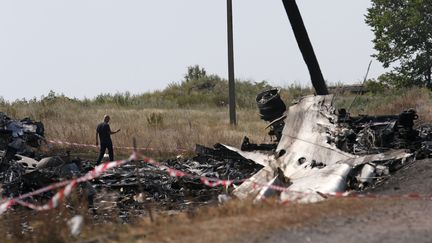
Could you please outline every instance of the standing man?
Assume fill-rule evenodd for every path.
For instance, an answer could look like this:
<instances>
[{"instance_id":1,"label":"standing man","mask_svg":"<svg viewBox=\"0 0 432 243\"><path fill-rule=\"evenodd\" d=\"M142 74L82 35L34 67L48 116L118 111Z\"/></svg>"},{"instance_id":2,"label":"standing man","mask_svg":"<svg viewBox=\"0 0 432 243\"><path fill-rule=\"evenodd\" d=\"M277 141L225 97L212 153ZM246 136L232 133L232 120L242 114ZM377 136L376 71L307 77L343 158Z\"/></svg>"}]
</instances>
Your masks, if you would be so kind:
<instances>
[{"instance_id":1,"label":"standing man","mask_svg":"<svg viewBox=\"0 0 432 243\"><path fill-rule=\"evenodd\" d=\"M104 118L103 122L98 125L96 131L96 146L98 146L98 135L99 133L100 145L100 150L98 158L96 162L97 165L99 165L103 157L106 150L107 149L108 149L110 162L114 160L113 146L111 138L111 134L114 134L120 131L120 129L114 132L112 132L109 125L110 117L109 115L105 115Z\"/></svg>"}]
</instances>

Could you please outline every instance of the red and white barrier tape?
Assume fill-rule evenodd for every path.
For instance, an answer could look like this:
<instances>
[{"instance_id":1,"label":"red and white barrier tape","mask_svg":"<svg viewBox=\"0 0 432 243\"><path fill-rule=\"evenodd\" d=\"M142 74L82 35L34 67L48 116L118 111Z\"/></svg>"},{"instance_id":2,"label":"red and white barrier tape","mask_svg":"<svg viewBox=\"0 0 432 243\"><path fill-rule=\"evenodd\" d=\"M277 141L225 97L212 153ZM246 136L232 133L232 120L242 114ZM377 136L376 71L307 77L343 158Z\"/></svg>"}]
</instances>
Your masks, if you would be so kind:
<instances>
[{"instance_id":1,"label":"red and white barrier tape","mask_svg":"<svg viewBox=\"0 0 432 243\"><path fill-rule=\"evenodd\" d=\"M78 184L77 180L73 180L73 181L54 195L50 201L46 204L41 206L37 206L33 204L25 202L21 200L15 200L15 202L23 206L24 206L28 207L37 211L43 211L52 209L57 207L63 199L71 194L73 190L77 185Z\"/></svg>"},{"instance_id":2,"label":"red and white barrier tape","mask_svg":"<svg viewBox=\"0 0 432 243\"><path fill-rule=\"evenodd\" d=\"M325 196L332 197L345 197L368 198L395 199L411 199L428 200L432 200L432 195L423 195L415 193L400 195L383 195L368 193L362 193L364 194L353 192L340 192L324 193L309 191L294 191L288 188L282 187L281 186L265 184L265 183L252 182L253 187L258 188L270 188L277 191L294 193L300 195L309 195L314 193L318 193ZM239 180L223 180L215 178L202 177L194 175L171 168L161 164L158 162L150 158L145 156L139 155L143 162L151 164L163 170L167 171L168 174L173 177L183 177L198 178L205 185L211 187L223 186L226 187L236 183L241 183L252 178L250 178Z\"/></svg>"},{"instance_id":3,"label":"red and white barrier tape","mask_svg":"<svg viewBox=\"0 0 432 243\"><path fill-rule=\"evenodd\" d=\"M107 170L119 166L132 160L136 160L141 157L144 162L151 164L167 172L170 176L177 177L182 177L199 178L202 183L210 187L223 186L229 186L235 182L239 182L241 181L226 180L222 180L214 178L203 177L197 176L174 169L161 164L158 162L146 156L139 156L135 153L133 153L128 160L120 160L106 163L99 165L82 177L72 180L55 183L46 187L42 188L30 193L24 194L18 197L4 201L0 206L0 215L16 203L26 207L39 211L49 210L57 207L64 198L70 195L73 190L79 183L91 180L98 177ZM49 202L44 205L40 206L23 201L21 200L23 199L40 194L47 191L53 190L65 186L64 188L59 191L51 198Z\"/></svg>"},{"instance_id":4,"label":"red and white barrier tape","mask_svg":"<svg viewBox=\"0 0 432 243\"><path fill-rule=\"evenodd\" d=\"M97 166L85 175L79 178L67 181L58 182L48 186L26 194L21 195L15 198L7 199L0 204L0 215L7 211L12 205L19 204L38 211L49 210L57 207L64 198L70 195L74 188L80 183L94 179L103 174L106 170L120 166L130 161L141 159L146 163L151 164L165 171L172 177L186 177L198 179L205 185L211 187L223 186L227 187L235 183L240 183L249 179L237 180L223 180L194 175L171 168L160 163L151 158L140 155L135 152L126 160L121 160L105 163ZM432 196L429 196L417 194L410 194L393 196L389 195L365 194L360 194L345 192L339 192L323 194L323 193L316 192L325 196L340 197L374 198L395 199L400 199L404 198L409 199L432 200ZM61 187L65 187L54 195L46 205L39 206L26 202L22 201L23 199L40 194L47 191L53 190ZM280 186L257 183L258 182L252 182L254 188L270 188L279 191L286 191L303 195L314 193L314 192L296 192ZM74 143L62 142L58 144L77 146L97 147L93 145L78 144ZM131 147L124 147L130 149L128 148L134 149Z\"/></svg>"},{"instance_id":5,"label":"red and white barrier tape","mask_svg":"<svg viewBox=\"0 0 432 243\"><path fill-rule=\"evenodd\" d=\"M225 186L229 186L233 184L234 183L238 183L246 181L244 180L223 180L216 178L212 178L200 176L198 176L185 172L180 171L176 169L171 168L160 163L156 161L151 158L145 156L139 155L142 160L146 163L151 164L161 169L166 171L171 177L186 177L198 179L205 185L210 187Z\"/></svg>"},{"instance_id":6,"label":"red and white barrier tape","mask_svg":"<svg viewBox=\"0 0 432 243\"><path fill-rule=\"evenodd\" d=\"M128 160L121 160L110 162L105 163L97 166L82 177L68 181L65 187L56 193L52 199L46 204L41 206L37 206L33 204L22 201L24 199L41 193L47 191L52 190L56 188L61 187L65 182L56 183L43 188L34 192L22 195L16 198L10 199L7 200L0 205L0 214L1 214L8 210L12 206L17 203L35 210L41 211L56 208L64 198L70 195L73 190L79 183L91 180L98 177L103 174L107 170L122 165L132 160L137 160L137 156L134 152Z\"/></svg>"},{"instance_id":7,"label":"red and white barrier tape","mask_svg":"<svg viewBox=\"0 0 432 243\"><path fill-rule=\"evenodd\" d=\"M88 144L84 144L78 143L68 142L57 140L46 140L47 142L51 144L64 145L78 147L82 147L97 148L100 146ZM114 148L119 149L131 150L148 151L162 151L159 149L146 147L145 149L144 147L138 148L123 146L114 146ZM191 150L189 150L181 148L177 148L172 151L179 152L191 152Z\"/></svg>"}]
</instances>

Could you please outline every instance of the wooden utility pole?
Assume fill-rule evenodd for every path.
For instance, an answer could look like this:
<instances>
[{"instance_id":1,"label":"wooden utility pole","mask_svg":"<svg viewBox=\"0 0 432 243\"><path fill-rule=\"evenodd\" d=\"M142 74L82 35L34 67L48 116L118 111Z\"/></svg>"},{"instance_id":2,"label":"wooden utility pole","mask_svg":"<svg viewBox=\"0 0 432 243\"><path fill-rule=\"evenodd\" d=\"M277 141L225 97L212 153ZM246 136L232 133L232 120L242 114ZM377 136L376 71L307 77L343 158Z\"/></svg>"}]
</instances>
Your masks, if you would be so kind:
<instances>
[{"instance_id":1,"label":"wooden utility pole","mask_svg":"<svg viewBox=\"0 0 432 243\"><path fill-rule=\"evenodd\" d=\"M236 108L235 87L234 64L234 60L233 37L233 28L232 5L232 0L227 0L227 26L228 48L228 70L229 92L229 108L230 120L230 124L235 125L237 125L236 116Z\"/></svg>"}]
</instances>

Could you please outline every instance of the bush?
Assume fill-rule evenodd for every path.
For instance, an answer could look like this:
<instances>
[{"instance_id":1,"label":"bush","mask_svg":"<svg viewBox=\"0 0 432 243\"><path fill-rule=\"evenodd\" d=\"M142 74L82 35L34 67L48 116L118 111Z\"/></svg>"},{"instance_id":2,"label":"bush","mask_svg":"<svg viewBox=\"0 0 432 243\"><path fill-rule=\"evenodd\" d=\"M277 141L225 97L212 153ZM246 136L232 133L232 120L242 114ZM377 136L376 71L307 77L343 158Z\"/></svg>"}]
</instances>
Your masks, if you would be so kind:
<instances>
[{"instance_id":1,"label":"bush","mask_svg":"<svg viewBox=\"0 0 432 243\"><path fill-rule=\"evenodd\" d=\"M388 89L388 85L382 82L379 82L373 79L370 79L366 81L364 85L366 91L373 93L373 94L384 93L385 90Z\"/></svg>"},{"instance_id":2,"label":"bush","mask_svg":"<svg viewBox=\"0 0 432 243\"><path fill-rule=\"evenodd\" d=\"M12 102L11 105L27 105L31 104L35 106L50 107L54 105L71 104L87 108L92 106L115 107L148 108L159 108L171 109L175 108L222 107L228 105L228 81L214 74L207 74L206 70L197 65L189 67L183 81L170 83L164 90L134 95L128 92L122 93L118 92L114 94L100 94L92 99L86 98L82 100L68 98L62 94L58 94L52 91L38 100L35 98L28 101L24 99ZM256 108L255 98L258 93L271 88L267 81L255 82L248 80L236 80L236 106L239 108ZM288 87L286 92L282 91L283 94L287 92L290 94L285 96L288 102L292 99L311 92L310 88L303 88L297 85L293 85ZM41 118L53 117L57 114L55 114L46 109L35 116ZM4 100L0 99L0 105L4 107L8 105Z\"/></svg>"},{"instance_id":3,"label":"bush","mask_svg":"<svg viewBox=\"0 0 432 243\"><path fill-rule=\"evenodd\" d=\"M161 113L156 112L152 112L153 113L149 113L151 114L147 116L147 122L149 126L162 126L163 124L163 117Z\"/></svg>"}]
</instances>

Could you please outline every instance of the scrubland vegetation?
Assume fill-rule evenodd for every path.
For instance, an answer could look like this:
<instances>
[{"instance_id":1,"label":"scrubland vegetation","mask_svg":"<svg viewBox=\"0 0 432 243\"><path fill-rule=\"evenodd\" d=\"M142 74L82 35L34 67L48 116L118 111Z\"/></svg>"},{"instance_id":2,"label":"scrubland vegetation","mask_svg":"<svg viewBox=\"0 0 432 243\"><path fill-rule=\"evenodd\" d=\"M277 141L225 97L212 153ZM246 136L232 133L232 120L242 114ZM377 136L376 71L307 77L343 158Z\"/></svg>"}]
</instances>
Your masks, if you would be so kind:
<instances>
[{"instance_id":1,"label":"scrubland vegetation","mask_svg":"<svg viewBox=\"0 0 432 243\"><path fill-rule=\"evenodd\" d=\"M202 68L195 66L189 68L183 80L169 85L164 90L135 95L129 93L103 94L91 99L76 99L52 92L40 98L24 99L11 102L4 101L0 96L0 111L14 118L30 117L45 124L46 138L94 145L96 124L100 122L104 114L111 114L111 129L122 128L121 132L113 137L116 146L131 146L133 136L137 139L139 147L155 148L158 152L146 152L153 156L173 156L178 148L193 150L196 143L211 146L217 142L238 146L245 134L258 143L268 141L267 132L263 130L266 124L259 119L255 101L256 94L271 87L266 81L256 82L237 79L236 88L238 115L238 127L230 126L228 119L228 81L216 75L209 74ZM58 242L73 241L96 242L204 242L236 240L248 241L243 237L248 236L253 239L262 232L300 226L323 216L339 218L366 210L373 211L394 204L394 201L346 199L332 200L306 205L291 204L281 207L279 203L268 201L255 205L248 201L231 201L222 207L205 207L171 215L155 213L153 217L143 218L126 225L115 215L104 215L97 219L88 214L86 205L75 196L68 199L68 208L62 205L57 209L42 213L20 210L2 216L0 223L0 242ZM370 115L397 114L409 108L415 108L420 116L417 125L432 121L432 92L428 88L432 87L432 47L430 35L432 5L426 1L405 1L373 0L366 16L366 22L375 34L374 45L377 52L374 56L387 68L394 69L376 79L365 82L367 93L359 95L335 91L335 108L345 108L354 116L359 114ZM281 95L287 106L302 95L313 94L312 88L293 85L281 87ZM85 215L84 227L80 237L71 236L67 227L67 220L77 214Z\"/></svg>"},{"instance_id":2,"label":"scrubland vegetation","mask_svg":"<svg viewBox=\"0 0 432 243\"><path fill-rule=\"evenodd\" d=\"M391 203L387 201L349 198L329 200L313 204L293 204L281 206L280 202L269 200L256 205L249 200L237 201L231 201L221 207L204 207L170 215L165 213L154 213L152 218L148 217L132 220L126 225L115 215L100 215L104 220L94 218L86 212L86 206L75 198L69 201L70 208L61 205L58 209L30 214L26 212L15 212L10 215L5 215L0 222L0 230L7 233L0 235L0 242L138 242L204 242L218 242L236 239L240 240L246 236L253 238L270 231L287 229L285 227L300 227L314 221L325 215L329 217L333 216L354 215L366 209L378 209ZM72 236L66 222L76 214L84 215L84 224L80 236Z\"/></svg>"},{"instance_id":3,"label":"scrubland vegetation","mask_svg":"<svg viewBox=\"0 0 432 243\"><path fill-rule=\"evenodd\" d=\"M111 114L111 126L113 130L121 128L121 132L113 136L115 146L131 146L133 136L137 139L138 147L146 147L158 150L156 155L173 155L178 148L193 151L196 143L211 146L218 142L236 146L240 146L243 136L247 135L254 141L259 143L270 141L264 128L266 124L260 120L255 100L256 94L269 88L269 83L264 82L237 81L237 104L238 126L229 126L227 99L227 82L216 75L208 75L203 68L196 66L189 68L188 73L182 82L169 85L165 90L139 95L132 95L125 93L99 95L95 98L82 100L71 98L52 92L38 99L22 100L11 102L0 102L0 110L12 117L20 118L29 117L33 119L42 121L45 125L47 138L71 142L90 144L95 144L95 127L102 119L104 114ZM360 95L344 93L334 90L336 108L350 108L349 112L353 115L364 114L368 115L397 114L408 108L415 108L420 116L419 123L432 121L431 108L431 90L418 88L404 89L392 89L370 80L366 85L367 93ZM293 86L281 87L281 95L287 106L301 96L314 93L311 88L292 85ZM149 153L155 156L155 151Z\"/></svg>"},{"instance_id":4,"label":"scrubland vegetation","mask_svg":"<svg viewBox=\"0 0 432 243\"><path fill-rule=\"evenodd\" d=\"M180 148L193 151L196 143L210 146L219 142L239 147L244 135L259 143L269 141L264 122L260 120L255 101L256 94L271 87L267 82L237 81L237 98L238 126L229 126L227 99L227 82L215 75L207 75L204 70L196 66L191 68L183 81L176 84L172 84L164 90L140 95L132 95L125 93L100 95L93 99L79 100L51 92L40 99L22 100L11 102L0 101L0 110L11 117L20 118L28 117L45 123L46 138L88 144L95 144L95 129L105 113L112 115L111 126L113 130L121 128L121 132L112 137L116 146L131 146L133 137L137 138L138 146L153 148L159 150L145 153L158 158L177 155L176 149ZM324 212L334 213L333 207L337 207L345 213L352 213L354 208L364 208L368 202L353 200L330 201L312 205L290 205L285 207L269 202L255 206L248 202L233 202L221 208L204 208L197 211L186 212L173 216L155 213L153 221L147 218L136 221L131 227L123 225L114 214L104 220L96 220L86 213L86 206L78 201L72 204L76 209L70 210L61 205L59 209L42 213L17 212L4 216L0 226L2 231L10 233L0 237L1 242L12 241L60 242L87 239L95 242L114 241L134 241L138 239L146 239L150 241L170 241L183 234L183 241L195 241L187 236L206 231L206 236L210 241L220 239L227 229L216 225L232 224L237 230L231 230L229 234L244 234L240 227L247 222L257 232L280 225L299 225L308 220L313 220ZM401 89L392 89L370 80L366 84L367 93L359 95L334 91L336 108L350 108L349 112L353 115L364 114L370 115L397 114L408 108L415 108L420 116L418 123L431 122L432 92L428 89L419 88ZM281 96L288 106L299 97L313 93L312 88L296 86L281 87ZM85 226L82 234L77 238L70 235L66 225L67 220L77 213L85 215ZM96 155L95 151L81 148L78 151ZM115 151L127 155L128 151ZM22 226L23 222L29 222L26 226Z\"/></svg>"}]
</instances>

